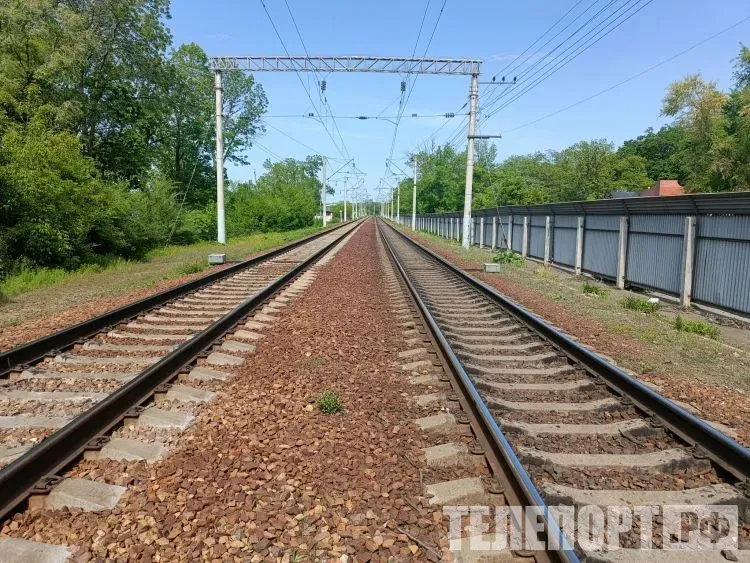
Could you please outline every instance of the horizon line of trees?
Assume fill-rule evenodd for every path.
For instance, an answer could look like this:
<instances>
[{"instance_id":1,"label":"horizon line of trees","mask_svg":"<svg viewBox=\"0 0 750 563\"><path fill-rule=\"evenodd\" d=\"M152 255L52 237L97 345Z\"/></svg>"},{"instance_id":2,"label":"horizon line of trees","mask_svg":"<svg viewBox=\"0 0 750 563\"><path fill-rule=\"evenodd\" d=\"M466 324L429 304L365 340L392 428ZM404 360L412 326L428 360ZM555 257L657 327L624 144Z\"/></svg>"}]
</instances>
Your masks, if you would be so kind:
<instances>
[{"instance_id":1,"label":"horizon line of trees","mask_svg":"<svg viewBox=\"0 0 750 563\"><path fill-rule=\"evenodd\" d=\"M141 259L153 248L170 243L184 244L216 237L213 78L206 53L195 43L175 45L168 28L169 0L8 0L0 3L0 278L21 269L47 267L74 269L87 263L105 263L113 258ZM227 192L228 230L231 236L272 229L289 229L312 225L320 197L319 157L265 164L265 172L256 182L232 185ZM252 76L235 71L224 75L224 156L226 163L247 164L247 151L264 131L261 118L269 105L263 88Z\"/></svg>"},{"instance_id":2,"label":"horizon line of trees","mask_svg":"<svg viewBox=\"0 0 750 563\"><path fill-rule=\"evenodd\" d=\"M733 84L728 92L720 91L715 82L706 81L698 74L690 75L668 87L662 103L662 115L673 119L656 132L650 127L642 135L624 142L619 148L604 138L578 142L562 150L511 156L498 164L496 146L486 141L476 142L473 193L474 209L508 205L600 199L616 191L639 191L662 179L677 179L689 193L750 190L750 48L740 44L739 54L734 59ZM466 152L446 144L432 147L413 154L419 164L417 188L418 213L427 213L463 210ZM411 197L401 197L401 214L411 214ZM412 194L412 178L400 182L402 193Z\"/></svg>"}]
</instances>

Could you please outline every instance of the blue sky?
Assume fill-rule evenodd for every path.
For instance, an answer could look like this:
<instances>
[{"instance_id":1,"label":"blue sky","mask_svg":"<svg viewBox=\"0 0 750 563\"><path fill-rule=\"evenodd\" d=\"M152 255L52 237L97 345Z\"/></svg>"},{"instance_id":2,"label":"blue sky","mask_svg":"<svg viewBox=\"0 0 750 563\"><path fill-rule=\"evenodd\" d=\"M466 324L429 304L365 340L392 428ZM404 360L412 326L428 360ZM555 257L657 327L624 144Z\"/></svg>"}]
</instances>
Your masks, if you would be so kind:
<instances>
[{"instance_id":1,"label":"blue sky","mask_svg":"<svg viewBox=\"0 0 750 563\"><path fill-rule=\"evenodd\" d=\"M597 98L528 127L516 128L578 101L631 76L750 15L749 0L654 0L635 16L547 80L490 119L480 128L483 133L504 134L497 144L499 157L565 147L580 140L605 138L618 144L643 132L649 125L657 128L666 122L659 115L661 100L668 84L690 73L700 73L726 90L731 83L732 63L741 41L750 45L750 21L647 74ZM577 0L474 1L445 0L445 7L426 56L483 59L481 80L491 79L575 4ZM362 55L411 56L427 0L316 0L287 0L310 55ZM285 54L259 0L229 1L173 0L170 25L176 43L197 42L210 55L272 55ZM468 76L423 76L418 77L396 137L394 158L402 158L447 121L443 117L409 118L410 114L429 115L457 111L467 99L469 84ZM402 77L396 74L331 74L326 77L328 100L335 116L376 115L398 98ZM383 120L340 119L336 121L347 149L359 168L367 173L364 182L371 195L384 173L395 125ZM302 115L312 110L306 93L294 73L265 73L255 75L267 92L270 115ZM320 123L308 118L269 117L267 122L322 154L343 159ZM283 0L264 0L290 54L305 54ZM269 127L259 142L274 155L301 158L313 152ZM268 153L257 145L249 152L252 166L228 167L231 180L242 180L260 173ZM444 1L431 0L416 56L422 55ZM458 116L440 130L435 140L445 142L461 123ZM480 87L480 108L492 90ZM584 0L572 14L576 15L595 0ZM382 115L396 115L398 102ZM610 9L633 0L616 0ZM341 166L343 160L331 160L331 167ZM318 100L310 75L313 99ZM592 12L608 3L602 0Z\"/></svg>"}]
</instances>

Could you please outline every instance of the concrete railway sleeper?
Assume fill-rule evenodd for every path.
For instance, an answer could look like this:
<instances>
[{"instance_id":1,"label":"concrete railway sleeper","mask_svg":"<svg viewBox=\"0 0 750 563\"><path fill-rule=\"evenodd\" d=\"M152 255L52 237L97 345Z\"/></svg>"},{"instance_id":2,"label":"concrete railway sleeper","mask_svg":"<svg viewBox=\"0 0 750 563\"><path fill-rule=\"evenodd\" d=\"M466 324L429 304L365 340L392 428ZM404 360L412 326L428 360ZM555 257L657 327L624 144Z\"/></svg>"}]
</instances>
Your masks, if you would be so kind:
<instances>
[{"instance_id":1,"label":"concrete railway sleeper","mask_svg":"<svg viewBox=\"0 0 750 563\"><path fill-rule=\"evenodd\" d=\"M358 222L323 232L230 268L226 275L208 275L208 283L185 283L180 294L172 292L152 304L152 298L124 308L128 312L140 309L138 318L123 317L103 330L95 330L102 322L99 317L76 331L88 335L62 347L60 343L74 334L70 329L3 354L6 378L0 381L0 467L0 518L6 517L27 499L31 505L55 508L64 506L92 509L113 507L124 488L84 479L60 479L62 472L79 458L153 461L164 456L174 435L191 425L196 407L213 399L210 381L227 379L233 366L241 365L255 350L255 342L263 337L263 329L274 323L280 310L310 282L311 270L356 230ZM32 364L11 365L12 358L37 358L42 342L58 344L61 349L50 350ZM3 552L5 541L0 542L0 561Z\"/></svg>"},{"instance_id":2,"label":"concrete railway sleeper","mask_svg":"<svg viewBox=\"0 0 750 563\"><path fill-rule=\"evenodd\" d=\"M469 422L475 438L469 449L484 453L498 489L507 505L628 506L682 504L737 505L740 519L738 550L696 551L639 550L639 520L632 529L619 535L619 550L609 552L583 548L580 543L555 550L533 552L537 560L656 561L750 561L750 501L747 484L750 471L750 452L700 419L673 404L462 271L454 267L380 220L380 233L437 350L450 368L451 399L461 405L424 423L444 427ZM547 538L560 532L553 520L544 519L544 533ZM654 543L659 547L665 542L658 519L654 528ZM419 366L416 355L405 369L428 367L429 359ZM464 446L452 444L445 451L463 451ZM418 328L412 328L414 338L426 337ZM452 504L472 504L462 498Z\"/></svg>"}]
</instances>

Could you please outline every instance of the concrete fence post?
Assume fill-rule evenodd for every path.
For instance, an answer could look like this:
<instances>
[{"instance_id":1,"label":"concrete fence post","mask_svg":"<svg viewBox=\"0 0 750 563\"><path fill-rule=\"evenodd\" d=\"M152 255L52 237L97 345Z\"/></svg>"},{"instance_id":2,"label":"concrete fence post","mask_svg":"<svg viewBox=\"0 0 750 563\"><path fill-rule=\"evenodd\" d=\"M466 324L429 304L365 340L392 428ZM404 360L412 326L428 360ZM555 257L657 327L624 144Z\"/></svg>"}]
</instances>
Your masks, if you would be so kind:
<instances>
[{"instance_id":1,"label":"concrete fence post","mask_svg":"<svg viewBox=\"0 0 750 563\"><path fill-rule=\"evenodd\" d=\"M507 249L512 251L513 247L513 215L509 215L508 226L507 241L506 239L507 245Z\"/></svg>"},{"instance_id":2,"label":"concrete fence post","mask_svg":"<svg viewBox=\"0 0 750 563\"><path fill-rule=\"evenodd\" d=\"M498 221L497 220L497 216L493 216L492 221L491 247L492 252L496 249L497 245L497 225Z\"/></svg>"},{"instance_id":3,"label":"concrete fence post","mask_svg":"<svg viewBox=\"0 0 750 563\"><path fill-rule=\"evenodd\" d=\"M484 239L485 219L483 215L481 218L480 216L480 228L479 245L479 249L484 248Z\"/></svg>"},{"instance_id":4,"label":"concrete fence post","mask_svg":"<svg viewBox=\"0 0 750 563\"><path fill-rule=\"evenodd\" d=\"M550 261L551 251L551 241L552 237L551 226L551 217L546 215L545 220L545 235L544 258L544 264L548 265Z\"/></svg>"},{"instance_id":5,"label":"concrete fence post","mask_svg":"<svg viewBox=\"0 0 750 563\"><path fill-rule=\"evenodd\" d=\"M684 224L684 234L682 264L682 274L680 300L680 305L685 308L689 307L691 303L693 279L696 230L696 216L686 216Z\"/></svg>"},{"instance_id":6,"label":"concrete fence post","mask_svg":"<svg viewBox=\"0 0 750 563\"><path fill-rule=\"evenodd\" d=\"M462 218L458 217L456 219L456 228L457 226L456 233L456 240L459 241L461 240L462 224Z\"/></svg>"},{"instance_id":7,"label":"concrete fence post","mask_svg":"<svg viewBox=\"0 0 750 563\"><path fill-rule=\"evenodd\" d=\"M522 255L525 259L528 255L529 231L529 216L523 216L523 226L522 249Z\"/></svg>"},{"instance_id":8,"label":"concrete fence post","mask_svg":"<svg viewBox=\"0 0 750 563\"><path fill-rule=\"evenodd\" d=\"M616 284L617 288L622 290L625 286L627 253L628 231L628 218L621 215L619 225L618 256L617 269Z\"/></svg>"},{"instance_id":9,"label":"concrete fence post","mask_svg":"<svg viewBox=\"0 0 750 563\"><path fill-rule=\"evenodd\" d=\"M584 217L577 217L576 243L575 264L575 275L581 275L582 271L583 250L584 234Z\"/></svg>"}]
</instances>

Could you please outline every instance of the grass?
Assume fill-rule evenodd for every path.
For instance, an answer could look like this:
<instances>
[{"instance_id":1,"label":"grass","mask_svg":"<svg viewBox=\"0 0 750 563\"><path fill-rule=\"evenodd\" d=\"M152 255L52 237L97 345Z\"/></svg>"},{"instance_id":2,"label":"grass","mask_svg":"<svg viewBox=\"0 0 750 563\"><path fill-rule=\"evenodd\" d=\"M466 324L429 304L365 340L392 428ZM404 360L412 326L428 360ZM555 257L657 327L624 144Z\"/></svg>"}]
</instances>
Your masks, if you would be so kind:
<instances>
[{"instance_id":1,"label":"grass","mask_svg":"<svg viewBox=\"0 0 750 563\"><path fill-rule=\"evenodd\" d=\"M718 340L720 336L720 330L715 326L699 320L692 320L684 319L678 315L674 320L674 326L677 331L696 334Z\"/></svg>"},{"instance_id":2,"label":"grass","mask_svg":"<svg viewBox=\"0 0 750 563\"><path fill-rule=\"evenodd\" d=\"M174 272L179 276L184 275L188 275L201 272L209 267L206 261L196 260L194 261L187 262L175 268Z\"/></svg>"},{"instance_id":3,"label":"grass","mask_svg":"<svg viewBox=\"0 0 750 563\"><path fill-rule=\"evenodd\" d=\"M226 246L207 241L185 246L169 246L153 250L141 261L114 260L103 265L89 265L74 271L58 269L20 269L0 281L0 328L20 324L76 306L143 289L152 289L167 280L207 269L207 254L218 252L226 254L229 261L244 259L250 255L303 237L318 231L321 227L310 227L286 232L258 233L253 235L231 238Z\"/></svg>"},{"instance_id":4,"label":"grass","mask_svg":"<svg viewBox=\"0 0 750 563\"><path fill-rule=\"evenodd\" d=\"M652 314L658 311L658 303L653 303L644 298L632 296L630 296L621 301L621 304L624 308L635 311L648 314Z\"/></svg>"},{"instance_id":5,"label":"grass","mask_svg":"<svg viewBox=\"0 0 750 563\"><path fill-rule=\"evenodd\" d=\"M326 414L335 414L343 411L343 408L340 396L338 392L333 390L326 390L315 399L316 404L320 411Z\"/></svg>"},{"instance_id":6,"label":"grass","mask_svg":"<svg viewBox=\"0 0 750 563\"><path fill-rule=\"evenodd\" d=\"M510 250L505 251L497 252L492 256L492 261L496 263L507 264L513 265L517 267L520 267L524 265L524 260L522 256Z\"/></svg>"},{"instance_id":7,"label":"grass","mask_svg":"<svg viewBox=\"0 0 750 563\"><path fill-rule=\"evenodd\" d=\"M582 287L582 292L587 295L593 295L599 297L606 297L608 293L608 290L595 284L594 284L585 281Z\"/></svg>"}]
</instances>

